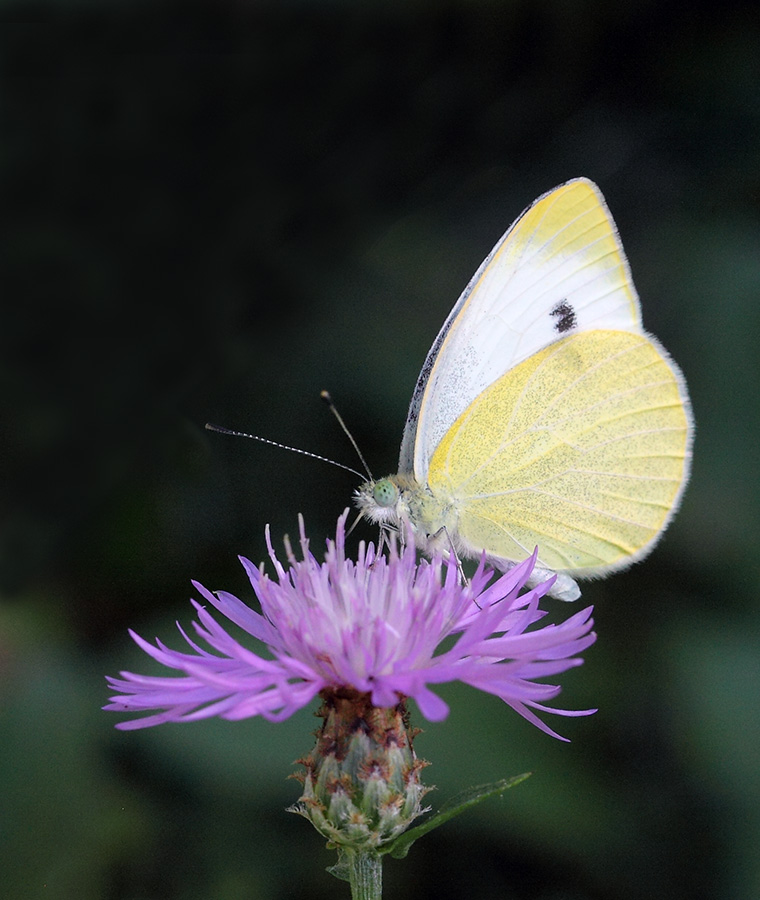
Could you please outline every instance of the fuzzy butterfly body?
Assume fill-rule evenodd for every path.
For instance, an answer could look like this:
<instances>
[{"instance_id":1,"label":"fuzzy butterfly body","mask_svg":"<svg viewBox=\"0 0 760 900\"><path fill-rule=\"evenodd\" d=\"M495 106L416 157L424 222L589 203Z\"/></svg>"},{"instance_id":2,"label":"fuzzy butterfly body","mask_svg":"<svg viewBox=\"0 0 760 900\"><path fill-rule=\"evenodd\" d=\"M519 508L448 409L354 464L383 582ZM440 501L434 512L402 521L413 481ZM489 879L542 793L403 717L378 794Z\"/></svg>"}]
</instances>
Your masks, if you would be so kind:
<instances>
[{"instance_id":1,"label":"fuzzy butterfly body","mask_svg":"<svg viewBox=\"0 0 760 900\"><path fill-rule=\"evenodd\" d=\"M597 577L625 567L649 553L677 508L688 477L693 426L684 378L660 344L643 330L638 300L617 231L597 186L577 178L543 195L519 217L484 261L452 310L428 355L414 391L403 435L398 474L360 486L356 503L368 519L390 526L410 524L418 547L426 552L454 549L460 557L480 557L484 551L491 562L503 570L530 555L537 545L539 574L557 573L553 594L569 600L580 595L574 577Z\"/></svg>"}]
</instances>

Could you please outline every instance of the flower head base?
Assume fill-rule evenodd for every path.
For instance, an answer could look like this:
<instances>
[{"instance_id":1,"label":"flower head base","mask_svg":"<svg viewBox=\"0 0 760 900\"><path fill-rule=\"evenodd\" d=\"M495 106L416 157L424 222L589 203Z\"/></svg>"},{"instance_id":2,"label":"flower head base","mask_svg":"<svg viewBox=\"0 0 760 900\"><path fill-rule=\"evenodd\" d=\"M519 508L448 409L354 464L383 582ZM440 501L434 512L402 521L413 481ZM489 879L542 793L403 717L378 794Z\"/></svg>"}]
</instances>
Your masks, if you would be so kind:
<instances>
[{"instance_id":1,"label":"flower head base","mask_svg":"<svg viewBox=\"0 0 760 900\"><path fill-rule=\"evenodd\" d=\"M227 592L213 593L193 583L208 605L270 648L266 657L242 645L199 603L193 600L198 616L193 628L212 651L202 648L181 629L191 652L174 651L158 640L154 646L132 632L136 643L158 662L181 673L180 677L143 676L129 673L108 680L117 693L105 709L155 714L116 726L125 729L218 716L233 720L259 715L274 721L282 720L310 702L320 692L348 691L366 696L373 707L390 709L411 696L428 721L444 720L449 707L429 686L457 680L495 695L548 734L560 737L534 714L536 710L568 716L585 715L594 710L570 711L544 706L561 691L559 686L538 682L582 663L579 654L594 642L590 607L578 612L563 623L530 630L544 615L537 603L553 584L551 579L520 595L531 573L535 555L497 578L481 564L469 584L460 585L456 560L418 560L411 540L401 550L393 543L387 556L378 555L372 545L360 545L356 562L345 557L345 512L321 564L310 552L302 521L300 527L301 560L296 558L286 542L288 569L278 560L267 534L270 557L277 576L271 579L249 561L241 558L262 609L261 615ZM448 637L447 649L438 649Z\"/></svg>"},{"instance_id":2,"label":"flower head base","mask_svg":"<svg viewBox=\"0 0 760 900\"><path fill-rule=\"evenodd\" d=\"M296 776L303 782L303 794L290 810L305 816L332 845L373 852L403 833L422 811L421 800L428 790L420 782L420 773L426 764L416 759L412 744L415 731L408 726L405 701L389 708L379 708L372 705L368 694L340 689L326 693L320 712L323 722L315 750L301 762L305 768L305 774Z\"/></svg>"}]
</instances>

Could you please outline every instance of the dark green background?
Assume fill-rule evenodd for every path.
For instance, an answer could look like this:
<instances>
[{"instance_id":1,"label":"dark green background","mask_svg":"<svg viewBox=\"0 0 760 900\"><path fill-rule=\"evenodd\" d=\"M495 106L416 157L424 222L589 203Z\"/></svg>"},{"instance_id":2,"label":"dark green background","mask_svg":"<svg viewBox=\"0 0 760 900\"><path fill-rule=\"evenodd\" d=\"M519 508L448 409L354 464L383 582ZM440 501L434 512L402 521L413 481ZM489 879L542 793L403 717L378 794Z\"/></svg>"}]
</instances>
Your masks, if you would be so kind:
<instances>
[{"instance_id":1,"label":"dark green background","mask_svg":"<svg viewBox=\"0 0 760 900\"><path fill-rule=\"evenodd\" d=\"M204 722L123 735L105 711L105 673L151 668L126 635L127 626L180 647L173 620L190 624L190 578L252 598L235 555L263 558L263 526L294 533L299 510L318 549L357 485L353 476L314 461L202 430L209 419L355 464L351 449L317 396L329 387L377 474L394 469L408 399L428 347L461 290L490 247L524 206L553 185L582 174L598 181L618 222L642 300L644 320L686 372L697 424L693 477L677 519L648 561L583 591L596 606L599 639L583 668L563 678L565 706L600 706L592 719L553 720L573 743L554 742L490 697L447 686L452 716L418 738L435 804L468 785L533 770L530 781L440 830L386 867L387 898L518 898L522 900L681 900L760 897L758 441L760 437L760 21L755 3L569 2L153 3L2 4L0 36L0 158L3 284L0 347L2 499L0 649L0 869L8 898L163 900L347 897L348 889L323 872L334 858L307 823L283 811L298 795L291 762L312 746L313 709L283 724Z\"/></svg>"}]
</instances>

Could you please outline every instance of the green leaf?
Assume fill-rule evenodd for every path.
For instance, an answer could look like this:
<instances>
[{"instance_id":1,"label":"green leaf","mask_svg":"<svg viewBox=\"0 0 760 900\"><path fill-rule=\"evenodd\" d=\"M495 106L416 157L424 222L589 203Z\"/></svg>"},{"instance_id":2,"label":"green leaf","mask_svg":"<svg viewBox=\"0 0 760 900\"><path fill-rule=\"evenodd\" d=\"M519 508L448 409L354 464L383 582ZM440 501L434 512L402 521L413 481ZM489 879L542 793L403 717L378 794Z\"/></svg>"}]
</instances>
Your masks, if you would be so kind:
<instances>
[{"instance_id":1,"label":"green leaf","mask_svg":"<svg viewBox=\"0 0 760 900\"><path fill-rule=\"evenodd\" d=\"M386 847L382 848L381 853L388 853L395 858L404 858L415 841L435 828L488 798L500 795L507 790L527 779L531 773L523 774L488 784L472 787L452 797L442 805L438 813L419 825L407 831Z\"/></svg>"},{"instance_id":2,"label":"green leaf","mask_svg":"<svg viewBox=\"0 0 760 900\"><path fill-rule=\"evenodd\" d=\"M326 871L338 879L343 881L350 882L350 868L343 851L338 846L338 859L337 863L331 866L327 867Z\"/></svg>"}]
</instances>

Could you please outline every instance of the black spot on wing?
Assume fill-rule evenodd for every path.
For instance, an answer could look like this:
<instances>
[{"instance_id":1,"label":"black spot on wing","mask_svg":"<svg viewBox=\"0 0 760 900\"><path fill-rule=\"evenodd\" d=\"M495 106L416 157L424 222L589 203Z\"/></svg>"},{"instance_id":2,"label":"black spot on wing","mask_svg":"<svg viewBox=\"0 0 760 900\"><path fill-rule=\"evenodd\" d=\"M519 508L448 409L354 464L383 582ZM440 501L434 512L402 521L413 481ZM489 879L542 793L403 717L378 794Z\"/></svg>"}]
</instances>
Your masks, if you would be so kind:
<instances>
[{"instance_id":1,"label":"black spot on wing","mask_svg":"<svg viewBox=\"0 0 760 900\"><path fill-rule=\"evenodd\" d=\"M563 299L556 304L550 311L550 315L555 318L554 328L558 333L563 334L571 330L577 326L577 318L575 310L567 300Z\"/></svg>"}]
</instances>

